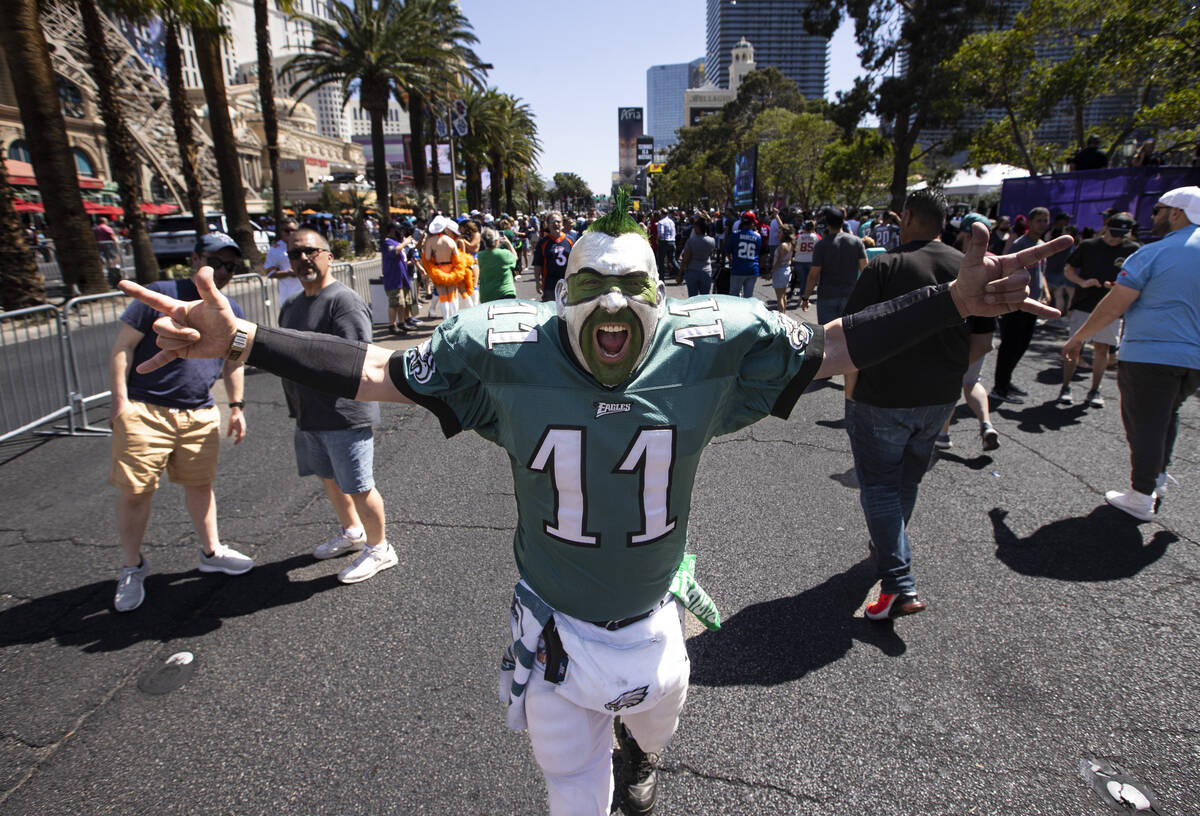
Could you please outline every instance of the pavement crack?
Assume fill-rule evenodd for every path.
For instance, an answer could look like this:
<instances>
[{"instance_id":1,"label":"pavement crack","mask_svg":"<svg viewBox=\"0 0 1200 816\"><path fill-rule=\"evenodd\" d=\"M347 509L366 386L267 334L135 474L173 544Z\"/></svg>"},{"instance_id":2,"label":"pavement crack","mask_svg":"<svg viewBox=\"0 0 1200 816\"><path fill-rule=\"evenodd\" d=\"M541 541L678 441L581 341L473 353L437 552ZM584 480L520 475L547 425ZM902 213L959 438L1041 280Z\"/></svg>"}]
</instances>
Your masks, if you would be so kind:
<instances>
[{"instance_id":1,"label":"pavement crack","mask_svg":"<svg viewBox=\"0 0 1200 816\"><path fill-rule=\"evenodd\" d=\"M783 794L798 801L819 804L824 803L822 799L806 794L798 793L788 788L768 782L758 782L731 776L702 771L686 763L677 763L670 765L662 765L659 769L668 773L685 772L709 781L721 782L745 788L768 790Z\"/></svg>"},{"instance_id":2,"label":"pavement crack","mask_svg":"<svg viewBox=\"0 0 1200 816\"><path fill-rule=\"evenodd\" d=\"M72 726L57 740L52 743L37 748L41 755L9 789L0 793L0 806L29 781L51 757L74 737L91 717L106 706L108 702L148 665L164 649L165 643L160 644L148 654L145 659L131 668L99 699L95 705L86 710L77 717ZM29 744L18 738L13 738L22 743Z\"/></svg>"}]
</instances>

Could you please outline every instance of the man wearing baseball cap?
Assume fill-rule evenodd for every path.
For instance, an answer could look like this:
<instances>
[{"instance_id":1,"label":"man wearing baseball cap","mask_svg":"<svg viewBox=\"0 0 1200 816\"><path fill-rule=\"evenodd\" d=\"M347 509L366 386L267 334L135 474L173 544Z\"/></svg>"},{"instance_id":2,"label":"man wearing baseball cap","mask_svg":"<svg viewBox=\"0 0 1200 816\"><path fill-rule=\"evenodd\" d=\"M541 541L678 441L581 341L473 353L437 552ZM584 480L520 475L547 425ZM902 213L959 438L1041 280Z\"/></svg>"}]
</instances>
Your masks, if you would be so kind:
<instances>
[{"instance_id":1,"label":"man wearing baseball cap","mask_svg":"<svg viewBox=\"0 0 1200 816\"><path fill-rule=\"evenodd\" d=\"M1105 230L1101 235L1083 241L1069 253L1062 271L1066 279L1076 286L1069 315L1069 324L1072 334L1081 327L1114 284L1127 258L1137 251L1140 245L1131 239L1130 235L1136 225L1131 213L1118 212L1107 217ZM1108 366L1110 350L1118 344L1119 321L1115 320L1104 326L1098 327L1091 338L1093 350L1093 368L1090 389L1085 399L1086 404L1093 409L1105 407L1100 385ZM1057 401L1058 405L1069 406L1075 404L1070 385L1076 369L1075 361L1064 361L1062 386Z\"/></svg>"},{"instance_id":2,"label":"man wearing baseball cap","mask_svg":"<svg viewBox=\"0 0 1200 816\"><path fill-rule=\"evenodd\" d=\"M110 482L120 490L116 514L123 561L113 602L117 612L131 612L145 600L144 582L149 566L140 549L149 522L152 499L163 471L184 489L185 503L201 544L199 571L240 575L254 566L252 559L220 543L213 490L220 444L220 414L209 390L218 377L223 377L230 413L227 434L240 444L246 433L243 396L244 368L237 360L178 359L150 373L139 373L135 367L158 353L153 325L159 314L138 301L132 301L120 317L121 325L110 356L112 451ZM192 271L211 266L216 287L221 290L241 268L241 252L237 243L226 233L210 232L198 240L191 257ZM197 298L196 285L189 279L154 282L148 288L176 298ZM231 307L240 315L241 307L230 298Z\"/></svg>"},{"instance_id":3,"label":"man wearing baseball cap","mask_svg":"<svg viewBox=\"0 0 1200 816\"><path fill-rule=\"evenodd\" d=\"M1066 362L1077 361L1083 342L1123 315L1125 319L1118 374L1122 416L1131 455L1131 487L1127 490L1106 492L1106 502L1141 520L1152 520L1170 478L1167 472L1178 429L1178 412L1183 402L1200 386L1200 315L1195 308L1200 299L1200 186L1176 188L1162 195L1152 210L1152 232L1161 239L1142 248L1126 258L1114 286L1062 348Z\"/></svg>"}]
</instances>

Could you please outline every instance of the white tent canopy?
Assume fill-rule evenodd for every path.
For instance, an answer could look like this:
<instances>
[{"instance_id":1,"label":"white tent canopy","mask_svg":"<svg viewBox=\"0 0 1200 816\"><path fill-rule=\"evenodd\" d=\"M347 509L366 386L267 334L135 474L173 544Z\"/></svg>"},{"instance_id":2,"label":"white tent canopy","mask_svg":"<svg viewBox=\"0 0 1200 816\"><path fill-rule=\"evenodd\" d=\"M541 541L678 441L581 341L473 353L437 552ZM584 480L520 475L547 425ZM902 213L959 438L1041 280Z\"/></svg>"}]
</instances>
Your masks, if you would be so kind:
<instances>
[{"instance_id":1,"label":"white tent canopy","mask_svg":"<svg viewBox=\"0 0 1200 816\"><path fill-rule=\"evenodd\" d=\"M999 192L1005 179L1028 177L1029 173L1024 169L1003 164L985 164L980 172L965 168L958 171L943 187L943 192L948 196L973 196ZM909 187L909 191L923 189L929 185L923 181Z\"/></svg>"}]
</instances>

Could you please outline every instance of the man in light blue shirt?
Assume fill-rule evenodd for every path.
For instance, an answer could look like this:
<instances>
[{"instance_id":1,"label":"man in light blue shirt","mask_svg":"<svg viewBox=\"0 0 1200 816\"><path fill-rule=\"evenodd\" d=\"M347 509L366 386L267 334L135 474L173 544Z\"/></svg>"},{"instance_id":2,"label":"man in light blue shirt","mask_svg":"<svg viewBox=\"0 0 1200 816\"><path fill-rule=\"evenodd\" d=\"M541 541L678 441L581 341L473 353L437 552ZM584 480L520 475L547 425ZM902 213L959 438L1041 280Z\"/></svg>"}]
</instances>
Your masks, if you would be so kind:
<instances>
[{"instance_id":1,"label":"man in light blue shirt","mask_svg":"<svg viewBox=\"0 0 1200 816\"><path fill-rule=\"evenodd\" d=\"M1111 292L1094 308L1092 315L1062 348L1067 361L1077 360L1083 343L1108 323L1125 316L1125 328L1121 342L1118 378L1123 422L1131 454L1131 489L1106 492L1107 502L1141 520L1152 520L1170 478L1167 472L1178 428L1178 409L1200 384L1200 258L1200 186L1176 188L1164 194L1153 209L1153 234L1163 237L1128 256Z\"/></svg>"}]
</instances>

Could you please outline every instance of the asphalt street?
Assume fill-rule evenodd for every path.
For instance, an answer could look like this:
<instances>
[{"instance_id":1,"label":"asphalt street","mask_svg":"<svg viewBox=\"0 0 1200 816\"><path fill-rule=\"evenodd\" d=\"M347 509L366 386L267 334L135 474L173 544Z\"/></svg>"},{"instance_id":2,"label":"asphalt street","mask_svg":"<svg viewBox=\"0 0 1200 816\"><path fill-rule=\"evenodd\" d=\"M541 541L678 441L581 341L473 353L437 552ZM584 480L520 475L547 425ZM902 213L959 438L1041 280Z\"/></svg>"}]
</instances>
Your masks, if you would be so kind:
<instances>
[{"instance_id":1,"label":"asphalt street","mask_svg":"<svg viewBox=\"0 0 1200 816\"><path fill-rule=\"evenodd\" d=\"M658 814L996 814L1066 816L1109 813L1080 767L1088 759L1115 762L1156 795L1162 815L1200 815L1200 458L1197 401L1186 404L1172 471L1179 480L1155 521L1141 524L1103 503L1103 492L1127 486L1128 459L1112 375L1105 409L1055 407L1063 331L1044 327L1014 378L1032 393L1026 405L997 407L1000 450L982 454L974 421L960 405L952 449L939 457L925 480L912 523L916 579L929 611L891 624L867 621L862 610L876 590L836 384L814 384L787 421L771 418L713 442L700 466L688 547L698 555L697 576L721 609L725 626L715 633L689 623L692 686L678 734L663 758ZM341 586L334 576L346 561L315 562L310 550L335 531L334 516L317 480L296 477L289 420L277 378L255 372L246 376L249 434L241 446L225 445L216 489L222 539L256 558L257 568L240 578L197 572L197 543L178 487L168 484L157 495L145 550L151 565L145 604L127 615L110 608L119 564L107 438L24 438L0 448L0 814L534 814L544 812L545 790L524 735L506 730L496 696L498 659L507 639L515 508L507 456L472 433L444 440L433 417L415 406L387 405L376 435L375 469L400 565L360 585ZM190 678L170 694L148 695L138 682L184 650L195 655Z\"/></svg>"}]
</instances>

